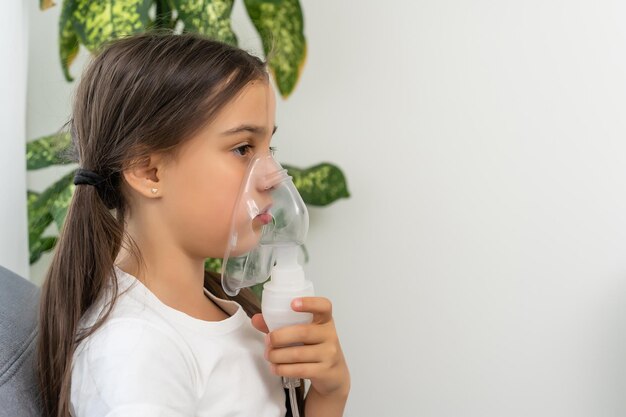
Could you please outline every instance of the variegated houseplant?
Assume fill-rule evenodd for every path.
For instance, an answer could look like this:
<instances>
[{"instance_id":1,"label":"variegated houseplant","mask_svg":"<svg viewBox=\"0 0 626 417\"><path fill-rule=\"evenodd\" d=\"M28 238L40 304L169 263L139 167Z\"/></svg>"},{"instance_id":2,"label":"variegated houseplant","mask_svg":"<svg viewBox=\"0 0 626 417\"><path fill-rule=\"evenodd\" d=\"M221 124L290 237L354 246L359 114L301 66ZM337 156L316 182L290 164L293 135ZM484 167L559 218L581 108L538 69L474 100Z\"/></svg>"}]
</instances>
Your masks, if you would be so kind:
<instances>
[{"instance_id":1,"label":"variegated houseplant","mask_svg":"<svg viewBox=\"0 0 626 417\"><path fill-rule=\"evenodd\" d=\"M183 31L197 32L236 45L237 37L231 26L231 16L234 0L63 0L59 27L59 50L62 69L67 81L72 82L70 67L81 45L93 52L104 42L126 35L159 28L169 28L179 33ZM245 9L260 36L265 54L272 49L269 59L269 68L282 97L287 98L296 86L306 55L306 41L303 31L303 20L302 11L298 0L244 0ZM34 263L45 253L55 246L57 236L45 234L48 227L54 222L59 228L63 222L74 189L73 170L40 193L28 191L30 263ZM341 198L349 197L344 175L338 167L329 163L321 163L306 169L301 169L283 164L287 168L304 200L308 205L325 206ZM27 144L27 170L35 170L54 165L70 164L66 157L70 144L69 134L65 132L39 138ZM207 260L207 269L218 270L220 266L220 259ZM44 10L55 5L52 0L40 0L40 8Z\"/></svg>"}]
</instances>

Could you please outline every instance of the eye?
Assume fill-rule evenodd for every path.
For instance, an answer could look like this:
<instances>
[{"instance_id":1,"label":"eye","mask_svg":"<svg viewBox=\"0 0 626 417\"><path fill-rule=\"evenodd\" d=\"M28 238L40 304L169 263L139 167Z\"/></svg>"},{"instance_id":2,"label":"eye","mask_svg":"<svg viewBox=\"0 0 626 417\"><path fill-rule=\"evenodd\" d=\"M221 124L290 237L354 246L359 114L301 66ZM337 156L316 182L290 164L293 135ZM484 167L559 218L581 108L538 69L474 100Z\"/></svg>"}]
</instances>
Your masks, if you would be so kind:
<instances>
[{"instance_id":1,"label":"eye","mask_svg":"<svg viewBox=\"0 0 626 417\"><path fill-rule=\"evenodd\" d=\"M251 152L254 147L252 145L248 144L244 144L232 150L234 153L240 156L246 156Z\"/></svg>"}]
</instances>

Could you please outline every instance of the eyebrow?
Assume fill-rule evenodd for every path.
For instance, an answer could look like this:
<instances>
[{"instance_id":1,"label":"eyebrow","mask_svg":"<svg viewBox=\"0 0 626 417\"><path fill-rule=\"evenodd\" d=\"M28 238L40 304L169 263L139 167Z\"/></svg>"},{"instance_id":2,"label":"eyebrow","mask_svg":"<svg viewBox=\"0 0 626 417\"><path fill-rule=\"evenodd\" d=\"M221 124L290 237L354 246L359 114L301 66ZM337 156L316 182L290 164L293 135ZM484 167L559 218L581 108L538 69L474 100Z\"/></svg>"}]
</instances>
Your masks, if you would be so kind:
<instances>
[{"instance_id":1,"label":"eyebrow","mask_svg":"<svg viewBox=\"0 0 626 417\"><path fill-rule=\"evenodd\" d=\"M237 134L243 132L249 132L256 135L262 135L266 133L266 128L261 126L246 124L241 125L223 132L220 134L224 136ZM276 131L278 126L274 126L272 133L272 136Z\"/></svg>"}]
</instances>

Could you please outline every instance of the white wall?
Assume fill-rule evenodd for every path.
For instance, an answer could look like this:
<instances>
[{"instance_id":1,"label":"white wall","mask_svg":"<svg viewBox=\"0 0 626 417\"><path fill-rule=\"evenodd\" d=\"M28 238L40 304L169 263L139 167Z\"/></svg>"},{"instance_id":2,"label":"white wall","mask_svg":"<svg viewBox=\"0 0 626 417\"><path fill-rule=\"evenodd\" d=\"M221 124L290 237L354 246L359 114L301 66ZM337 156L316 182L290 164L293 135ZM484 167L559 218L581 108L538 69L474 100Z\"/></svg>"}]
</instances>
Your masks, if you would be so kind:
<instances>
[{"instance_id":1,"label":"white wall","mask_svg":"<svg viewBox=\"0 0 626 417\"><path fill-rule=\"evenodd\" d=\"M293 96L278 106L276 143L280 160L305 167L326 159L337 163L347 172L353 197L325 209L311 210L309 277L315 281L318 293L334 300L337 324L353 377L353 389L346 416L483 416L626 416L626 215L626 118L626 2L602 0L452 1L339 2L303 0L309 49L304 75ZM60 81L55 41L57 10L31 17L31 58L38 57L38 63L29 67L29 114L29 138L55 130L65 120L70 86ZM238 1L234 21L244 47L259 48Z\"/></svg>"},{"instance_id":2,"label":"white wall","mask_svg":"<svg viewBox=\"0 0 626 417\"><path fill-rule=\"evenodd\" d=\"M0 27L0 175L0 265L26 277L29 275L27 236L25 154L26 132L26 84L28 33L27 4L20 0L8 0L3 3L2 14L7 18L2 20Z\"/></svg>"}]
</instances>

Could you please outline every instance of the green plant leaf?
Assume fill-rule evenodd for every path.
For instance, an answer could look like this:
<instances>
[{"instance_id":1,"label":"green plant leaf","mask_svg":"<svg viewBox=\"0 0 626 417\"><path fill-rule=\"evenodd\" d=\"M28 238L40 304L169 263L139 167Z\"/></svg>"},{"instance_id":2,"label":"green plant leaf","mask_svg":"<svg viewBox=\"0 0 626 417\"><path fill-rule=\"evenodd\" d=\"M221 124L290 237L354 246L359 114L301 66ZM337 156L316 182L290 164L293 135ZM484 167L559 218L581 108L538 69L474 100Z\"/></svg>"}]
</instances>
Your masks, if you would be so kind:
<instances>
[{"instance_id":1,"label":"green plant leaf","mask_svg":"<svg viewBox=\"0 0 626 417\"><path fill-rule=\"evenodd\" d=\"M69 68L79 52L79 40L73 27L71 17L76 8L76 0L64 0L63 2L59 25L59 51L62 70L66 80L70 82L74 80L69 71Z\"/></svg>"},{"instance_id":2,"label":"green plant leaf","mask_svg":"<svg viewBox=\"0 0 626 417\"><path fill-rule=\"evenodd\" d=\"M259 301L263 301L262 300L263 287L264 283L258 283L260 284L256 284L250 287L250 289L253 293L258 299Z\"/></svg>"},{"instance_id":3,"label":"green plant leaf","mask_svg":"<svg viewBox=\"0 0 626 417\"><path fill-rule=\"evenodd\" d=\"M300 169L286 165L283 166L293 178L293 182L300 193L305 203L314 206L326 206L341 198L347 198L350 196L344 174L337 166L329 163L321 163L312 167L305 169Z\"/></svg>"},{"instance_id":4,"label":"green plant leaf","mask_svg":"<svg viewBox=\"0 0 626 417\"><path fill-rule=\"evenodd\" d=\"M73 180L75 171L73 170L54 183L41 193L37 194L30 191L28 195L29 224L41 223L40 219L48 215L50 216L50 221L46 221L45 228L54 220L59 228L61 228L74 188ZM29 227L29 230L35 230L35 227Z\"/></svg>"},{"instance_id":5,"label":"green plant leaf","mask_svg":"<svg viewBox=\"0 0 626 417\"><path fill-rule=\"evenodd\" d=\"M68 176L61 179L58 186L58 192L55 198L50 200L50 207L49 205L50 212L59 230L61 229L65 220L75 187L73 180L75 175L75 171L72 171ZM55 183L53 187L57 186Z\"/></svg>"},{"instance_id":6,"label":"green plant leaf","mask_svg":"<svg viewBox=\"0 0 626 417\"><path fill-rule=\"evenodd\" d=\"M91 52L97 51L103 43L129 35L144 31L151 22L148 13L153 1L151 0L102 0L98 1L88 0L74 0L76 5L71 17L74 30L81 42Z\"/></svg>"},{"instance_id":7,"label":"green plant leaf","mask_svg":"<svg viewBox=\"0 0 626 417\"><path fill-rule=\"evenodd\" d=\"M71 145L71 140L69 132L62 132L62 133L45 136L27 143L27 170L35 170L55 165L62 165L71 163L67 156L68 151Z\"/></svg>"},{"instance_id":8,"label":"green plant leaf","mask_svg":"<svg viewBox=\"0 0 626 417\"><path fill-rule=\"evenodd\" d=\"M306 41L303 30L304 22L299 0L244 0L248 14L261 37L264 51L269 60L269 66L282 97L287 98L295 88L306 58Z\"/></svg>"},{"instance_id":9,"label":"green plant leaf","mask_svg":"<svg viewBox=\"0 0 626 417\"><path fill-rule=\"evenodd\" d=\"M42 237L38 239L30 245L30 256L29 260L30 264L33 264L39 260L43 253L47 252L53 249L57 241L57 237L49 236L45 237Z\"/></svg>"},{"instance_id":10,"label":"green plant leaf","mask_svg":"<svg viewBox=\"0 0 626 417\"><path fill-rule=\"evenodd\" d=\"M222 259L214 258L207 258L205 261L205 269L212 272L221 273Z\"/></svg>"},{"instance_id":11,"label":"green plant leaf","mask_svg":"<svg viewBox=\"0 0 626 417\"><path fill-rule=\"evenodd\" d=\"M27 190L27 204L29 212L30 212L31 205L38 199L40 194L36 192L29 190Z\"/></svg>"},{"instance_id":12,"label":"green plant leaf","mask_svg":"<svg viewBox=\"0 0 626 417\"><path fill-rule=\"evenodd\" d=\"M232 45L237 45L237 38L231 27L231 16L234 0L197 0L193 1L185 0L173 0L178 13L178 17L184 24L184 30L188 32L196 32L217 40L228 43Z\"/></svg>"},{"instance_id":13,"label":"green plant leaf","mask_svg":"<svg viewBox=\"0 0 626 417\"><path fill-rule=\"evenodd\" d=\"M52 0L40 0L39 3L40 10L45 10L56 5Z\"/></svg>"},{"instance_id":14,"label":"green plant leaf","mask_svg":"<svg viewBox=\"0 0 626 417\"><path fill-rule=\"evenodd\" d=\"M40 194L28 190L27 195L28 216L29 226L29 243L32 247L41 236L47 227L53 222L53 218L47 207L37 204Z\"/></svg>"},{"instance_id":15,"label":"green plant leaf","mask_svg":"<svg viewBox=\"0 0 626 417\"><path fill-rule=\"evenodd\" d=\"M51 249L55 244L47 238L42 236L46 228L54 221L60 230L64 221L74 188L73 180L75 171L73 170L64 176L49 187L43 192L39 194L32 192L28 192L29 230L29 246L31 263L37 260L43 252ZM52 246L48 246L51 242Z\"/></svg>"}]
</instances>

